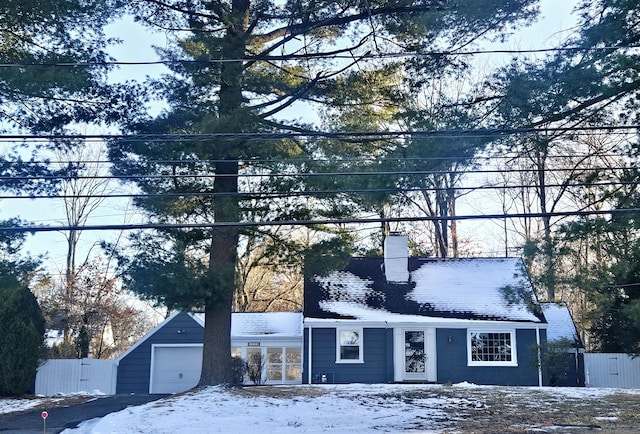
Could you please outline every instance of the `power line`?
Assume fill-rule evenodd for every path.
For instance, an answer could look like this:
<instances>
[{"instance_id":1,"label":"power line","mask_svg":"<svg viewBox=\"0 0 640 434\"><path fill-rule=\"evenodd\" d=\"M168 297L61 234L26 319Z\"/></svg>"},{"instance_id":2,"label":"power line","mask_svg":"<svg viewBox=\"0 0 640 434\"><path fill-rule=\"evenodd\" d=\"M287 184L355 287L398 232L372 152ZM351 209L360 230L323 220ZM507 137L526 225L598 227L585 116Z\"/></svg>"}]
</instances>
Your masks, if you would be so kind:
<instances>
[{"instance_id":1,"label":"power line","mask_svg":"<svg viewBox=\"0 0 640 434\"><path fill-rule=\"evenodd\" d=\"M444 187L407 187L327 190L273 191L264 192L254 191L224 192L201 192L193 191L158 193L117 193L95 194L56 194L46 195L42 194L26 195L0 195L0 200L26 200L43 199L47 200L74 199L111 199L128 198L132 199L149 198L166 198L170 199L191 198L237 197L241 199L249 200L276 199L292 197L307 197L331 195L358 194L362 195L371 194L385 194L423 192L438 192L445 191L466 192L486 190L536 189L530 184L510 184L508 185L487 185ZM548 188L609 187L636 186L640 185L639 181L610 181L604 182L554 184L548 183L544 185Z\"/></svg>"},{"instance_id":2,"label":"power line","mask_svg":"<svg viewBox=\"0 0 640 434\"><path fill-rule=\"evenodd\" d=\"M350 54L320 53L308 53L302 54L269 55L239 58L223 58L203 60L191 60L187 59L142 61L108 61L29 63L20 62L0 63L0 68L51 67L69 68L78 67L107 66L147 66L162 65L166 66L177 65L212 65L228 63L266 61L271 62L298 60L308 61L313 60L353 60L354 56ZM443 57L453 57L487 55L504 55L537 54L564 52L580 53L585 52L610 52L631 49L636 47L624 46L575 47L554 47L534 49L502 49L453 51L448 50L438 51L382 53L367 53L357 57L362 60L374 60L408 58Z\"/></svg>"},{"instance_id":3,"label":"power line","mask_svg":"<svg viewBox=\"0 0 640 434\"><path fill-rule=\"evenodd\" d=\"M0 176L0 181L53 181L58 180L62 181L81 180L164 180L195 179L236 178L240 179L263 178L307 178L330 177L339 177L396 176L462 175L527 173L538 172L536 168L528 169L507 168L509 169L473 169L451 170L386 170L325 172L281 172L247 173L230 174L224 173L217 174L213 173L180 173L120 175L70 175ZM545 168L541 170L546 173L565 172L597 172L635 170L634 166L614 166L612 167L559 167Z\"/></svg>"},{"instance_id":4,"label":"power line","mask_svg":"<svg viewBox=\"0 0 640 434\"><path fill-rule=\"evenodd\" d=\"M339 162L344 163L381 162L419 162L442 161L469 160L469 156L453 154L447 156L419 157L340 157ZM20 165L55 165L62 166L101 165L107 166L113 164L113 160L97 160L69 159L67 160L45 160L11 161L5 160L6 163ZM297 164L325 162L334 162L336 159L326 158L293 157L289 158L252 158L248 160L238 160L245 164L271 164L286 163ZM218 159L209 159L184 158L180 159L145 159L144 164L191 165L195 163L213 164L217 163L228 162L228 160ZM549 156L550 159L586 158L590 157L611 158L628 157L623 153L598 153L592 154L572 153L570 154L554 154ZM520 155L514 152L510 152L497 155L479 155L472 157L478 161L486 160L510 160L529 159L527 155Z\"/></svg>"},{"instance_id":5,"label":"power line","mask_svg":"<svg viewBox=\"0 0 640 434\"><path fill-rule=\"evenodd\" d=\"M74 176L70 175L34 176L0 176L0 181L38 181L113 180L174 180L197 179L212 180L216 178L236 178L240 179L265 178L281 178L356 177L387 176L391 177L412 176L426 176L437 175L441 176L454 175L525 174L543 172L547 174L551 173L582 172L603 174L603 172L616 171L636 170L634 166L623 167L555 168L533 169L500 169L450 170L404 171L400 170L392 171L363 171L323 172L269 173L257 174L251 173L241 174L180 174L124 175L86 175ZM635 184L635 182L619 181L576 182L568 185L573 186L593 186L613 184ZM561 187L568 184L559 184L555 187ZM195 194L201 194L206 192L195 192ZM457 189L466 187L452 187ZM23 197L34 197L32 196L19 196ZM528 184L521 187L531 186ZM551 183L546 186L553 186Z\"/></svg>"},{"instance_id":6,"label":"power line","mask_svg":"<svg viewBox=\"0 0 640 434\"><path fill-rule=\"evenodd\" d=\"M586 133L603 132L608 134L617 133L628 133L640 129L640 124L623 125L544 127L484 128L476 129L373 131L351 132L312 131L297 132L293 131L264 133L260 132L243 132L172 134L165 133L149 134L83 134L79 135L65 134L50 134L0 135L0 142L33 141L58 141L62 140L107 141L116 142L120 141L137 142L163 142L202 141L219 139L257 141L274 140L319 138L344 140L373 141L402 138L409 139L423 139L436 138L440 139L463 138L492 138L523 134L560 133Z\"/></svg>"},{"instance_id":7,"label":"power line","mask_svg":"<svg viewBox=\"0 0 640 434\"><path fill-rule=\"evenodd\" d=\"M156 229L160 230L191 229L208 229L230 227L291 226L304 226L360 224L411 222L448 221L457 221L532 218L571 217L584 217L600 215L611 215L640 214L640 208L623 209L535 213L487 214L451 216L390 217L386 218L373 217L367 218L321 219L307 220L272 220L266 221L181 223L170 224L156 223L146 223L103 225L86 225L74 226L70 225L48 226L0 226L0 232L28 233L63 231L110 231L115 230L119 231Z\"/></svg>"}]
</instances>

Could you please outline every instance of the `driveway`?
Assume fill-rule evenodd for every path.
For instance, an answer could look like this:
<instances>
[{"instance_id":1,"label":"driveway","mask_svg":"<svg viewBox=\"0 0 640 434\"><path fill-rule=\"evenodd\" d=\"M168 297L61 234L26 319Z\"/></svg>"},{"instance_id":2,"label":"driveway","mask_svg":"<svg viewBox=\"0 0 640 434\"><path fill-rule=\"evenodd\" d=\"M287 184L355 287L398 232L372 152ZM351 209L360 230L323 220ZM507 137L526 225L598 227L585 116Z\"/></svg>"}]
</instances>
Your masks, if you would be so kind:
<instances>
[{"instance_id":1,"label":"driveway","mask_svg":"<svg viewBox=\"0 0 640 434\"><path fill-rule=\"evenodd\" d=\"M47 411L48 415L46 422L46 434L59 433L65 429L77 427L83 421L104 416L110 413L122 410L130 406L141 405L164 397L167 395L151 395L137 394L135 395L119 395L98 397L85 402L57 407L47 408L40 408L36 410L30 410L23 412L0 415L0 433L25 434L43 434L43 420L41 416L43 410Z\"/></svg>"}]
</instances>

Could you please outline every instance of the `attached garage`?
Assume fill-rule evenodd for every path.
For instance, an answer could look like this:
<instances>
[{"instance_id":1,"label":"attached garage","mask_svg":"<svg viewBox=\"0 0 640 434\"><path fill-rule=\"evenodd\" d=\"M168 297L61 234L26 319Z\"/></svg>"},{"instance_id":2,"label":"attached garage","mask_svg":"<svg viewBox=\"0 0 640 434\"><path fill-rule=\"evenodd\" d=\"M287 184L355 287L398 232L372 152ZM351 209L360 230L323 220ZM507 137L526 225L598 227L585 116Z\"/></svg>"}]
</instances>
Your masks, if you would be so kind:
<instances>
[{"instance_id":1,"label":"attached garage","mask_svg":"<svg viewBox=\"0 0 640 434\"><path fill-rule=\"evenodd\" d=\"M200 377L202 358L202 347L204 327L204 315L184 312L176 312L134 345L117 359L118 371L116 393L178 393L196 386ZM231 334L232 354L260 367L260 382L268 384L300 384L302 379L302 314L290 312L270 312L266 313L233 313L232 318L232 327ZM251 384L251 379L247 377L244 383Z\"/></svg>"},{"instance_id":2,"label":"attached garage","mask_svg":"<svg viewBox=\"0 0 640 434\"><path fill-rule=\"evenodd\" d=\"M164 394L181 392L197 386L200 377L203 349L202 344L184 344L180 345L162 344L152 345L150 382L149 393L156 394Z\"/></svg>"},{"instance_id":3,"label":"attached garage","mask_svg":"<svg viewBox=\"0 0 640 434\"><path fill-rule=\"evenodd\" d=\"M184 312L176 312L137 342L116 360L117 368L116 394L145 393L165 393L160 391L171 383L179 382L180 373L185 378L185 371L169 372L165 367L170 359L175 363L175 357L195 363L201 362L202 351L193 362L193 348L202 347L203 337L203 327L191 314ZM186 388L186 380L184 380L184 390L174 390L170 393L187 390L192 386ZM168 349L169 355L161 349ZM159 361L157 355L158 349L160 349Z\"/></svg>"}]
</instances>

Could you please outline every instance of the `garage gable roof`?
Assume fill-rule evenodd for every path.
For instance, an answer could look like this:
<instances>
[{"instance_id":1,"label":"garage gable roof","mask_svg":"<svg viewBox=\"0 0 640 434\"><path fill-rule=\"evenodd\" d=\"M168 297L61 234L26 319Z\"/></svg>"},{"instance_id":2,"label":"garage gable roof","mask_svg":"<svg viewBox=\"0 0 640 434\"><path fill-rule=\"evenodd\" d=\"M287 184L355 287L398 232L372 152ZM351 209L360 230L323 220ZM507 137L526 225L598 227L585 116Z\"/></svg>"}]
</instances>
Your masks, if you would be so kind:
<instances>
[{"instance_id":1,"label":"garage gable roof","mask_svg":"<svg viewBox=\"0 0 640 434\"><path fill-rule=\"evenodd\" d=\"M151 337L158 331L163 328L163 327L174 319L174 318L182 313L181 311L176 311L168 317L134 344L119 356L116 360L116 365L118 365L120 360L124 358Z\"/></svg>"},{"instance_id":2,"label":"garage gable roof","mask_svg":"<svg viewBox=\"0 0 640 434\"><path fill-rule=\"evenodd\" d=\"M261 312L259 313L232 313L231 337L235 339L268 337L283 338L302 338L302 313L298 312ZM188 315L199 327L204 327L204 313L189 313L180 311L176 311L129 348L116 359L116 364L142 344L179 315Z\"/></svg>"}]
</instances>

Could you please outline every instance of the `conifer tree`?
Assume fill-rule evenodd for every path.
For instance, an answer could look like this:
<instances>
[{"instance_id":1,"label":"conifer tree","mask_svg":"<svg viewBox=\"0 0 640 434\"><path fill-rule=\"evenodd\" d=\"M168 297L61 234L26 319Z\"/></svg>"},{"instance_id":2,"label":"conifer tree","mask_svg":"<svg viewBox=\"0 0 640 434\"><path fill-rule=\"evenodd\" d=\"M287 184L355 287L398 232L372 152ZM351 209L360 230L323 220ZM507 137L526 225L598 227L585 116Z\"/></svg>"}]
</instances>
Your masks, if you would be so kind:
<instances>
[{"instance_id":1,"label":"conifer tree","mask_svg":"<svg viewBox=\"0 0 640 434\"><path fill-rule=\"evenodd\" d=\"M0 129L22 132L49 133L69 131L69 124L114 122L122 118L123 114L131 115L136 106L133 102L139 97L132 86L106 83L106 74L111 68L105 49L110 42L104 35L103 27L119 15L122 1L116 0L5 0L0 18L0 73Z\"/></svg>"},{"instance_id":2,"label":"conifer tree","mask_svg":"<svg viewBox=\"0 0 640 434\"><path fill-rule=\"evenodd\" d=\"M45 325L44 318L36 299L30 290L28 284L29 279L36 267L37 263L29 259L17 259L17 253L24 238L21 234L0 235L0 331L0 396L19 396L27 393L33 382L40 358L43 354ZM16 221L1 222L3 226L16 224Z\"/></svg>"},{"instance_id":3,"label":"conifer tree","mask_svg":"<svg viewBox=\"0 0 640 434\"><path fill-rule=\"evenodd\" d=\"M554 220L550 215L558 210L560 197L550 190L551 178L550 164L556 148L566 147L566 142L575 141L575 130L582 128L623 128L628 125L630 131L637 126L640 100L640 27L638 23L640 8L637 1L621 0L581 1L575 11L579 15L577 31L547 57L537 60L517 58L507 67L502 69L488 87L492 97L489 109L494 115L495 126L499 128L536 128L541 132L514 139L510 145L530 162L543 227L539 249L544 263L543 283L546 289L546 298L550 301L556 300L557 267L557 254L554 250ZM567 189L563 184L559 194Z\"/></svg>"},{"instance_id":4,"label":"conifer tree","mask_svg":"<svg viewBox=\"0 0 640 434\"><path fill-rule=\"evenodd\" d=\"M456 57L432 53L450 50L453 54L487 34L496 34L535 16L534 0L454 2L426 0L404 1L267 1L233 0L219 1L137 2L131 5L138 20L158 29L176 29L174 42L161 51L174 73L153 83L153 89L170 107L156 118L129 124L130 131L142 134L171 134L172 140L153 139L111 143L111 157L118 175L130 177L147 196L138 201L154 223L168 224L167 229L137 234L132 241L139 248L127 264L127 284L138 292L170 306L197 307L205 310L204 352L201 385L231 382L230 323L238 249L242 231L238 223L246 221L259 210L262 217L271 221L306 220L316 216L342 218L361 206L376 205L348 198L339 191L345 184L339 176L325 177L323 183L311 183L314 174L326 173L327 168L358 171L357 159L369 159L360 165L375 174L375 159L394 149L398 144L377 140L334 140L330 133L321 140L298 139L290 134L313 134L310 124L296 120L301 110L316 110L331 114L337 106L350 108L344 127L353 130L375 127L376 110L389 114L416 82L460 65ZM319 258L330 256L319 247L327 247L340 256L349 252L339 240L348 238L342 226L316 228L334 232L311 252ZM374 176L361 178L362 187L380 185ZM171 226L186 223L198 226L184 231ZM280 259L291 245L283 242ZM327 129L340 133L336 124ZM315 195L302 198L297 193ZM386 79L395 75L400 81Z\"/></svg>"}]
</instances>

